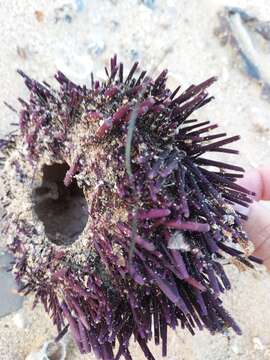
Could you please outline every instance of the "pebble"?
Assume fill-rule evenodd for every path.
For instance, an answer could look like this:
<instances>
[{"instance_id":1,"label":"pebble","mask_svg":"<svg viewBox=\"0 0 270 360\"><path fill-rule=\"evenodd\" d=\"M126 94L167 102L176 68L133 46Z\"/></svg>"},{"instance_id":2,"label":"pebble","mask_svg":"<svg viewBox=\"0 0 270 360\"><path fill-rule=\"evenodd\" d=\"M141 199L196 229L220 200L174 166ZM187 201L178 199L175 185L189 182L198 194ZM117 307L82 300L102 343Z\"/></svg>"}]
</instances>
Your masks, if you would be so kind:
<instances>
[{"instance_id":1,"label":"pebble","mask_svg":"<svg viewBox=\"0 0 270 360\"><path fill-rule=\"evenodd\" d=\"M21 311L18 311L18 312L14 314L12 320L17 328L23 330L21 329L25 329L27 326L27 322L25 314Z\"/></svg>"},{"instance_id":2,"label":"pebble","mask_svg":"<svg viewBox=\"0 0 270 360\"><path fill-rule=\"evenodd\" d=\"M85 0L75 0L75 7L77 12L81 12L85 9L86 3L85 5Z\"/></svg>"},{"instance_id":3,"label":"pebble","mask_svg":"<svg viewBox=\"0 0 270 360\"><path fill-rule=\"evenodd\" d=\"M139 57L139 52L134 49L131 49L130 52L130 56L132 61L138 61Z\"/></svg>"},{"instance_id":4,"label":"pebble","mask_svg":"<svg viewBox=\"0 0 270 360\"><path fill-rule=\"evenodd\" d=\"M263 351L265 347L262 342L260 338L258 337L254 337L252 340L254 349L256 350Z\"/></svg>"},{"instance_id":5,"label":"pebble","mask_svg":"<svg viewBox=\"0 0 270 360\"><path fill-rule=\"evenodd\" d=\"M67 345L67 343L64 339L57 343L53 341L46 341L43 345L41 349L33 351L24 359L26 360L65 360L66 358L67 353L66 349Z\"/></svg>"},{"instance_id":6,"label":"pebble","mask_svg":"<svg viewBox=\"0 0 270 360\"><path fill-rule=\"evenodd\" d=\"M89 54L97 56L102 54L104 52L105 48L105 43L103 39L96 36L96 37L89 42L87 47L87 51Z\"/></svg>"},{"instance_id":7,"label":"pebble","mask_svg":"<svg viewBox=\"0 0 270 360\"><path fill-rule=\"evenodd\" d=\"M155 5L155 0L142 0L142 3L147 7L151 9L154 9Z\"/></svg>"},{"instance_id":8,"label":"pebble","mask_svg":"<svg viewBox=\"0 0 270 360\"><path fill-rule=\"evenodd\" d=\"M54 19L55 23L58 23L59 21L63 21L67 23L71 23L72 22L74 13L74 9L72 5L70 4L64 4L64 5L55 9Z\"/></svg>"},{"instance_id":9,"label":"pebble","mask_svg":"<svg viewBox=\"0 0 270 360\"><path fill-rule=\"evenodd\" d=\"M240 354L241 352L238 344L234 341L231 345L230 347L231 351L235 354Z\"/></svg>"},{"instance_id":10,"label":"pebble","mask_svg":"<svg viewBox=\"0 0 270 360\"><path fill-rule=\"evenodd\" d=\"M239 352L239 347L238 346L234 344L234 345L231 346L231 349L233 353L238 354L239 354L240 350Z\"/></svg>"}]
</instances>

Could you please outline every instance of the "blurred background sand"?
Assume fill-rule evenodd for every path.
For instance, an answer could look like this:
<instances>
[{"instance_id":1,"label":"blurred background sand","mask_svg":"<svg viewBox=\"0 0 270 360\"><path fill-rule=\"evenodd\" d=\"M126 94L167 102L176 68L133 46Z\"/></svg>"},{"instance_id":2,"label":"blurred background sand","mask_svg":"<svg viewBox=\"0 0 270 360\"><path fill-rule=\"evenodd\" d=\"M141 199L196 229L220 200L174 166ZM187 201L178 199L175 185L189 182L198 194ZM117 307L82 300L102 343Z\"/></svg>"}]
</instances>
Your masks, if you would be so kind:
<instances>
[{"instance_id":1,"label":"blurred background sand","mask_svg":"<svg viewBox=\"0 0 270 360\"><path fill-rule=\"evenodd\" d=\"M260 86L241 71L239 64L229 46L222 46L213 31L219 24L217 13L226 6L239 6L264 21L270 20L270 1L266 0L154 0L65 0L61 1L43 0L0 0L0 7L0 55L0 134L4 134L12 129L10 123L16 121L16 115L3 105L4 100L18 109L17 98L27 96L22 80L15 72L18 67L32 77L54 84L53 75L58 68L74 81L89 84L91 70L100 78L104 77L104 65L114 53L128 66L137 59L148 70L158 63L158 70L169 67L169 83L173 87L181 83L184 88L191 84L200 82L213 75L217 75L219 80L210 90L216 99L197 113L198 117L218 123L230 135L241 134L241 141L237 144L241 154L237 161L247 168L269 164L270 146L270 103L262 99ZM228 265L228 271L233 284L232 291L224 296L225 306L241 326L244 335L238 336L229 331L227 335L210 336L206 331L193 336L179 329L176 333L170 332L168 360L270 359L270 276L261 269L257 271L242 272ZM31 310L32 298L28 297L20 310L0 319L0 360L22 360L57 333L40 305L35 311ZM66 360L94 359L93 355L80 355L69 340ZM144 359L135 343L131 348L135 360ZM160 349L150 346L157 359L161 359ZM0 247L4 247L6 241L0 238Z\"/></svg>"}]
</instances>

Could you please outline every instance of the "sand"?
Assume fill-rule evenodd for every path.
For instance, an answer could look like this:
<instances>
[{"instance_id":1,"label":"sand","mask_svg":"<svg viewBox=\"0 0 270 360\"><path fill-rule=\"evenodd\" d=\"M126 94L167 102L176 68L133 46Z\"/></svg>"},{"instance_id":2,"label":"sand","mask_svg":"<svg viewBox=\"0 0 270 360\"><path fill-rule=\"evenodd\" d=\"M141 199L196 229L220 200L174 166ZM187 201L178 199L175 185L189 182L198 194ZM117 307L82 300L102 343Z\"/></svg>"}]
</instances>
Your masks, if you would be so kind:
<instances>
[{"instance_id":1,"label":"sand","mask_svg":"<svg viewBox=\"0 0 270 360\"><path fill-rule=\"evenodd\" d=\"M33 77L53 82L53 73L59 68L75 81L88 84L90 71L98 72L98 76L103 77L103 65L115 52L129 66L134 60L141 60L141 65L152 70L157 63L159 69L169 67L169 82L173 87L180 83L185 87L193 83L197 83L215 74L220 80L210 89L216 100L197 113L200 118L217 122L228 135L242 134L238 146L241 154L237 161L247 168L269 164L270 146L270 121L269 116L270 104L261 98L260 86L241 72L233 52L229 47L222 47L213 30L218 26L217 12L225 5L238 6L250 11L264 21L270 19L270 1L236 0L173 0L145 1L148 6L137 0L54 1L38 0L1 0L0 5L1 40L0 77L1 81L0 92L0 133L4 134L14 128L9 124L16 121L16 115L2 104L4 100L18 109L17 97L23 97L27 94L22 81L15 71L19 67ZM233 334L210 336L206 331L193 337L184 331L170 332L168 360L270 359L270 275L262 269L256 271L242 272L229 265L228 272L233 284L232 291L224 296L224 304L241 326L244 335L238 336ZM40 305L32 312L31 307L32 300L29 296L20 310L0 319L0 360L22 360L57 333ZM69 340L67 360L94 359L91 355L81 356ZM131 346L134 360L143 359L142 353L135 344ZM151 346L157 359L161 359L160 350ZM0 247L4 247L5 239L0 239Z\"/></svg>"}]
</instances>

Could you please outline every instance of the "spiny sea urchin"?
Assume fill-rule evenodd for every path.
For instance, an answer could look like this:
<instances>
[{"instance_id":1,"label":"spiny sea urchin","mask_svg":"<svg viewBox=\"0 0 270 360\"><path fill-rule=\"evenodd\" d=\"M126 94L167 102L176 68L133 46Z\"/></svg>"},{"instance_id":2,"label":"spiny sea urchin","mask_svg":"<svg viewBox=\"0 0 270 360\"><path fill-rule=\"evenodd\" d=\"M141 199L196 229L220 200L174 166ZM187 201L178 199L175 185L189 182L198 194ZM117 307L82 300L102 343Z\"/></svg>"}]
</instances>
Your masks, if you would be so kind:
<instances>
[{"instance_id":1,"label":"spiny sea urchin","mask_svg":"<svg viewBox=\"0 0 270 360\"><path fill-rule=\"evenodd\" d=\"M167 71L163 71L155 80L147 76L145 70L135 77L139 63L135 63L126 78L122 64L118 64L116 56L111 59L110 70L106 68L107 80L101 83L92 77L92 88L77 86L58 71L56 78L60 85L60 91L53 90L50 85L33 80L20 71L30 92L29 102L20 99L19 133L1 141L1 149L5 159L3 172L5 215L5 232L9 239L9 249L15 254L14 275L23 285L21 290L24 294L35 293L35 302L41 301L57 327L60 338L69 328L82 354L93 350L98 358L105 360L132 359L129 349L129 342L132 334L148 359L154 359L146 343L154 338L156 344L162 343L162 356L167 354L167 327L175 328L179 325L194 334L196 329L208 328L211 333L221 332L230 327L240 334L239 327L223 308L218 295L231 287L222 265L227 260L234 259L252 267L250 260L259 261L250 255L248 239L241 226L242 214L233 209L234 203L248 207L250 192L237 184L236 179L242 176L243 169L237 166L205 158L202 154L209 152L238 153L224 146L238 140L238 136L227 138L225 133L209 134L217 126L188 117L196 110L211 101L206 90L216 79L211 78L196 86L192 85L178 96L179 88L172 92L166 86Z\"/></svg>"}]
</instances>

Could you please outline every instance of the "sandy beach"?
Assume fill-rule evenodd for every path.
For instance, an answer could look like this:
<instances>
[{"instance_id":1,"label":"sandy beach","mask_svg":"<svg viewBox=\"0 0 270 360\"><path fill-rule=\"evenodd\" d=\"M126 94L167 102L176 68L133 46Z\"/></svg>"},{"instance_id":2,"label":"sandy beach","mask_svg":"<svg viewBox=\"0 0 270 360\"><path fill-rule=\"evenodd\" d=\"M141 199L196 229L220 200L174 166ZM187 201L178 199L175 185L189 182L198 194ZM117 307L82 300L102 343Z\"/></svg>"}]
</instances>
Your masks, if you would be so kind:
<instances>
[{"instance_id":1,"label":"sandy beach","mask_svg":"<svg viewBox=\"0 0 270 360\"><path fill-rule=\"evenodd\" d=\"M236 144L241 153L237 160L227 155L226 159L243 166L247 169L263 165L269 165L270 151L270 103L263 98L260 84L245 74L230 44L223 47L214 30L219 26L218 12L223 10L225 6L238 7L252 14L262 21L270 21L270 2L266 0L219 0L159 0L153 1L127 0L73 0L39 0L33 1L1 0L0 5L1 40L0 61L0 133L2 137L15 128L10 124L17 121L17 116L4 105L4 100L18 110L18 97L25 98L27 94L23 81L15 71L19 68L34 78L55 84L53 76L58 68L72 80L86 85L90 83L90 74L92 70L100 79L105 78L104 65L114 53L129 66L137 59L143 67L156 73L164 68L169 68L169 85L173 88L180 84L185 88L192 84L198 83L214 75L218 77L218 81L211 87L210 92L216 99L196 113L198 118L218 123L221 129L230 136L240 134L242 139ZM224 305L241 327L243 335L238 337L231 330L225 335L212 336L206 331L193 336L186 331L170 332L168 344L168 360L254 360L270 359L270 276L261 266L255 270L244 271L227 264L226 269L232 283L232 290L223 296ZM33 311L31 294L19 310L0 318L0 360L25 360L30 353L39 349L47 341L56 336L56 331L40 304ZM80 355L68 336L66 360L95 360L94 355ZM143 355L137 344L132 344L131 349L134 360L143 359ZM162 358L160 349L151 344L151 349L157 360ZM0 238L0 249L5 249L6 239ZM33 355L28 360L43 360ZM270 59L270 44L267 52ZM55 357L50 360L61 360Z\"/></svg>"}]
</instances>

